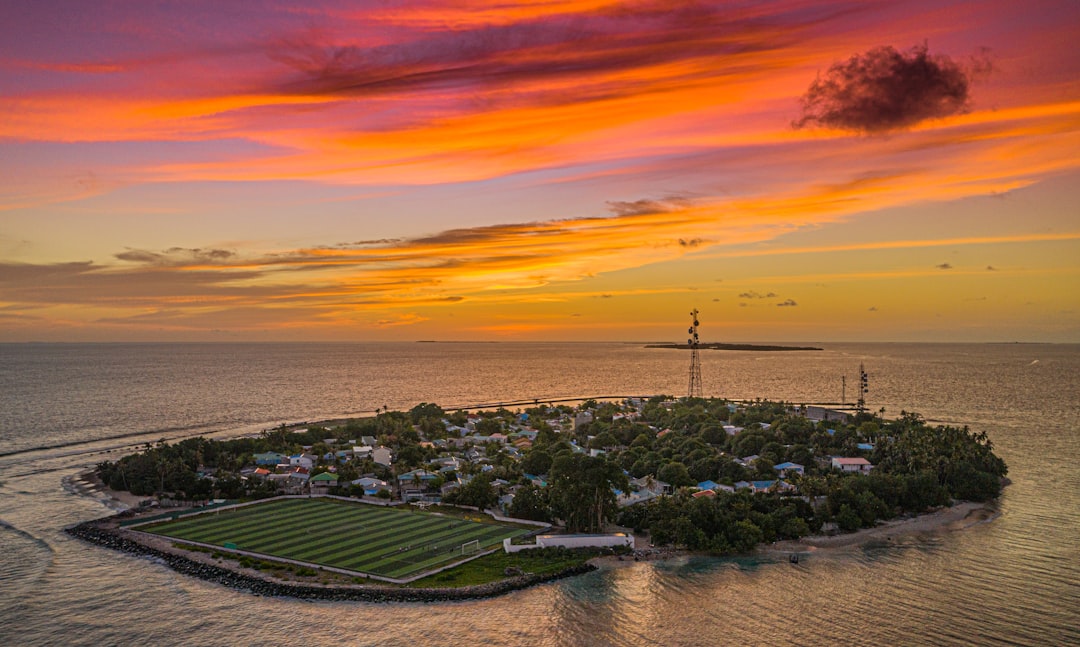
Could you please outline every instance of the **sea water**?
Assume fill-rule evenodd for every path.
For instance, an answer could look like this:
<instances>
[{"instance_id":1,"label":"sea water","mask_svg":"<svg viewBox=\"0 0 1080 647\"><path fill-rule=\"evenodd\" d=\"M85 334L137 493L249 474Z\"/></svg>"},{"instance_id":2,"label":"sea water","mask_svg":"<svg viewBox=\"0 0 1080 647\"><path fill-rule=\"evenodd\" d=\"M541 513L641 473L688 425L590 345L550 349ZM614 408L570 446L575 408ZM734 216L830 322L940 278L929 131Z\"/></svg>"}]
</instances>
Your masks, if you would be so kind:
<instances>
[{"instance_id":1,"label":"sea water","mask_svg":"<svg viewBox=\"0 0 1080 647\"><path fill-rule=\"evenodd\" d=\"M331 603L262 598L180 575L157 563L88 545L62 534L63 526L109 513L100 500L78 493L70 477L148 442L204 434L220 437L257 432L278 423L338 417L433 402L446 406L613 395L685 394L689 364L686 352L620 343L220 344L0 344L0 639L7 645L242 645L284 641L312 645L611 645L942 644L1035 645L1080 644L1080 346L1031 344L820 344L822 352L702 351L702 374L706 395L741 399L766 398L798 403L839 402L846 374L850 401L860 362L870 375L869 407L888 416L916 410L935 423L963 425L987 432L1009 467L1011 480L992 519L961 531L904 537L887 545L810 555L796 565L763 557L711 558L687 555L666 561L628 564L487 600L442 604Z\"/></svg>"}]
</instances>

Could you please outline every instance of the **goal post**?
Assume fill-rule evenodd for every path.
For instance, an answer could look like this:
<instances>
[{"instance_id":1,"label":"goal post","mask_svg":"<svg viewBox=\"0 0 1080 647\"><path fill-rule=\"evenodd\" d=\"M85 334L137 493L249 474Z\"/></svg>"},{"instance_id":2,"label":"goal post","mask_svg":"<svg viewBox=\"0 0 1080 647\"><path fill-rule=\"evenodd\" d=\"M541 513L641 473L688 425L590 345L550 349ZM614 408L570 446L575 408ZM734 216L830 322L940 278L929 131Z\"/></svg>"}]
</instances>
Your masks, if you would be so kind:
<instances>
[{"instance_id":1,"label":"goal post","mask_svg":"<svg viewBox=\"0 0 1080 647\"><path fill-rule=\"evenodd\" d=\"M480 544L479 540L472 540L461 544L461 555L468 555L475 554L480 552Z\"/></svg>"}]
</instances>

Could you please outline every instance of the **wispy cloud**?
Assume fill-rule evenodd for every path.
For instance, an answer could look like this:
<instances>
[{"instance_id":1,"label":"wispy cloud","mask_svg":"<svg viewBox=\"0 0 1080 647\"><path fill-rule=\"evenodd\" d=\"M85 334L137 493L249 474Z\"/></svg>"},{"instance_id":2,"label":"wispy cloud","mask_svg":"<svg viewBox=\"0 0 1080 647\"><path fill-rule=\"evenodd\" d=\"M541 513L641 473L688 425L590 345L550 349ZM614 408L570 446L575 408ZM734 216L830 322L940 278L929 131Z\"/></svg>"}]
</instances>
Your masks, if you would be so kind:
<instances>
[{"instance_id":1,"label":"wispy cloud","mask_svg":"<svg viewBox=\"0 0 1080 647\"><path fill-rule=\"evenodd\" d=\"M772 292L764 294L754 291L748 291L739 294L738 297L745 299L761 299L776 298L778 295Z\"/></svg>"}]
</instances>

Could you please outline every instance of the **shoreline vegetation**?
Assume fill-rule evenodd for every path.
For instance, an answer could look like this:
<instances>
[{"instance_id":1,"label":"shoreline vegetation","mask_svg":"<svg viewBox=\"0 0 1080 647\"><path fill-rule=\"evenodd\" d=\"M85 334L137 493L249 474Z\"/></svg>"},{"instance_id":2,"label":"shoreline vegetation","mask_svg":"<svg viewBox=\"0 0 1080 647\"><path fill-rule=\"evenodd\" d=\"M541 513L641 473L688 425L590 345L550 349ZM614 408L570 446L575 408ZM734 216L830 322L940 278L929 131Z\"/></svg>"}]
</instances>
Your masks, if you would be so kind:
<instances>
[{"instance_id":1,"label":"shoreline vegetation","mask_svg":"<svg viewBox=\"0 0 1080 647\"><path fill-rule=\"evenodd\" d=\"M823 351L823 348L804 346L760 345L741 343L699 343L696 347L700 350L752 351L763 352L790 351ZM691 347L687 344L648 344L644 348L654 348L687 350Z\"/></svg>"},{"instance_id":2,"label":"shoreline vegetation","mask_svg":"<svg viewBox=\"0 0 1080 647\"><path fill-rule=\"evenodd\" d=\"M180 572L258 594L339 600L440 601L488 597L604 567L681 555L759 555L771 560L801 554L830 555L858 546L886 544L904 536L959 530L993 518L1007 469L984 434L951 427L931 427L917 414L903 412L895 421L863 411L810 419L811 408L781 402L656 397L615 402L584 401L578 407L543 405L524 410L447 411L424 402L407 412L383 410L372 418L330 421L264 430L260 436L221 441L197 438L145 446L142 452L109 462L71 482L71 488L124 512L67 529L70 534L93 543L161 561ZM121 528L122 517L160 515L168 505L189 506L215 499L250 501L286 494L316 494L314 482L343 484L328 493L399 506L411 501L500 511L506 517L550 523L567 533L629 532L637 547L618 556L609 551L523 551L495 559L489 554L410 584L372 584L372 580L274 564L273 554L260 561L194 546ZM392 453L392 465L372 462L372 445ZM273 453L281 458L277 467L255 469L254 462ZM295 467L301 459L311 461L310 469Z\"/></svg>"}]
</instances>

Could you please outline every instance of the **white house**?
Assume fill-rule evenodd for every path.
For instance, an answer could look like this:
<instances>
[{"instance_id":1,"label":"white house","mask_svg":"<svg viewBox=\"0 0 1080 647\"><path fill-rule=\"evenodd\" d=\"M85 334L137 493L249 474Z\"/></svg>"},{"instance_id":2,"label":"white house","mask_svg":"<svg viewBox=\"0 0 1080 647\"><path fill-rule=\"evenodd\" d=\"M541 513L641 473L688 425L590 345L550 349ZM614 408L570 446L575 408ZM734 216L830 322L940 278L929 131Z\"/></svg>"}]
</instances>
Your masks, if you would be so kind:
<instances>
[{"instance_id":1,"label":"white house","mask_svg":"<svg viewBox=\"0 0 1080 647\"><path fill-rule=\"evenodd\" d=\"M866 458L858 457L853 458L849 457L833 457L831 461L832 468L837 468L845 472L854 472L867 473L874 467Z\"/></svg>"},{"instance_id":2,"label":"white house","mask_svg":"<svg viewBox=\"0 0 1080 647\"><path fill-rule=\"evenodd\" d=\"M289 457L289 463L291 467L303 467L309 470L315 466L315 459L309 455L303 454L299 454L297 455L293 455Z\"/></svg>"}]
</instances>

